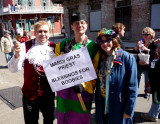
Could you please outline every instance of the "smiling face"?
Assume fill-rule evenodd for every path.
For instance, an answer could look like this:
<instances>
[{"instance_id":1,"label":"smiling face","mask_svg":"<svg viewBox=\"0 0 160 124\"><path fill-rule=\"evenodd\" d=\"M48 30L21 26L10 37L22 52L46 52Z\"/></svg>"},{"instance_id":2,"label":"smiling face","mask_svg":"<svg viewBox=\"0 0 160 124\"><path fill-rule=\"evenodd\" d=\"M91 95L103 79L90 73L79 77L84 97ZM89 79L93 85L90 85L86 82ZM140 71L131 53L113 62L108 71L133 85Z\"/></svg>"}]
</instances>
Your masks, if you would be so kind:
<instances>
[{"instance_id":1,"label":"smiling face","mask_svg":"<svg viewBox=\"0 0 160 124\"><path fill-rule=\"evenodd\" d=\"M50 35L49 30L49 26L47 25L40 25L37 29L35 33L36 40L41 44L43 44L47 42L49 38Z\"/></svg>"},{"instance_id":2,"label":"smiling face","mask_svg":"<svg viewBox=\"0 0 160 124\"><path fill-rule=\"evenodd\" d=\"M85 34L85 33L87 29L88 25L84 20L79 20L81 21L76 21L72 23L71 28L73 30L75 35L81 34Z\"/></svg>"},{"instance_id":3,"label":"smiling face","mask_svg":"<svg viewBox=\"0 0 160 124\"><path fill-rule=\"evenodd\" d=\"M112 52L113 44L112 40L108 41L110 42L106 42L102 44L101 43L101 47L108 55ZM108 37L106 36L101 36L101 39L105 41L106 41Z\"/></svg>"},{"instance_id":4,"label":"smiling face","mask_svg":"<svg viewBox=\"0 0 160 124\"><path fill-rule=\"evenodd\" d=\"M146 32L145 31L142 35L144 40L146 41L150 41L152 39L150 34L149 34Z\"/></svg>"}]
</instances>

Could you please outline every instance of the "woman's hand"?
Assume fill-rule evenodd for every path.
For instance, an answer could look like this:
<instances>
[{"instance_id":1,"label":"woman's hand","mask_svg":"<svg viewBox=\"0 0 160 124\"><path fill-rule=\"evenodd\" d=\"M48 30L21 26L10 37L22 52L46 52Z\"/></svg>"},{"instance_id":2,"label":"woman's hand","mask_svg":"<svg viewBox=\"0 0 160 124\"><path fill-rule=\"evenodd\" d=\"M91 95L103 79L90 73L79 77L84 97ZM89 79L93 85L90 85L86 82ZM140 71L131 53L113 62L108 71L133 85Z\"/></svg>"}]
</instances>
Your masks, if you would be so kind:
<instances>
[{"instance_id":1,"label":"woman's hand","mask_svg":"<svg viewBox=\"0 0 160 124\"><path fill-rule=\"evenodd\" d=\"M143 66L146 65L150 64L143 61L139 61L139 63L138 64Z\"/></svg>"},{"instance_id":2,"label":"woman's hand","mask_svg":"<svg viewBox=\"0 0 160 124\"><path fill-rule=\"evenodd\" d=\"M153 42L155 43L153 44L158 45L156 44L160 43L160 38L159 38Z\"/></svg>"},{"instance_id":3,"label":"woman's hand","mask_svg":"<svg viewBox=\"0 0 160 124\"><path fill-rule=\"evenodd\" d=\"M137 44L134 48L134 50L137 51L139 50L139 45L143 43L142 42L140 39L140 42L139 40Z\"/></svg>"},{"instance_id":4,"label":"woman's hand","mask_svg":"<svg viewBox=\"0 0 160 124\"><path fill-rule=\"evenodd\" d=\"M141 49L141 51L145 51L149 53L150 49L146 48L148 47L142 46Z\"/></svg>"},{"instance_id":5,"label":"woman's hand","mask_svg":"<svg viewBox=\"0 0 160 124\"><path fill-rule=\"evenodd\" d=\"M126 114L125 112L123 115L123 118L127 118L125 119L130 118L131 118L131 116Z\"/></svg>"}]
</instances>

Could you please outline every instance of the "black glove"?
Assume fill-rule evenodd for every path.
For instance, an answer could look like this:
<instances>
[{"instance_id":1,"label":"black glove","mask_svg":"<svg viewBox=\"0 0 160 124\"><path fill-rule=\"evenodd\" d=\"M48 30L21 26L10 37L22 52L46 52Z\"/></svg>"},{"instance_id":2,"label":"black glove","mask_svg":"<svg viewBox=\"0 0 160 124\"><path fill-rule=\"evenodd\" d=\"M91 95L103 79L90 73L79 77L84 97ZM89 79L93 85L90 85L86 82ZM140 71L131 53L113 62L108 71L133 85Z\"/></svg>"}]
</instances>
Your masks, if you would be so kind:
<instances>
[{"instance_id":1,"label":"black glove","mask_svg":"<svg viewBox=\"0 0 160 124\"><path fill-rule=\"evenodd\" d=\"M75 93L81 93L84 89L82 85L80 84L75 86L74 85L73 89Z\"/></svg>"}]
</instances>

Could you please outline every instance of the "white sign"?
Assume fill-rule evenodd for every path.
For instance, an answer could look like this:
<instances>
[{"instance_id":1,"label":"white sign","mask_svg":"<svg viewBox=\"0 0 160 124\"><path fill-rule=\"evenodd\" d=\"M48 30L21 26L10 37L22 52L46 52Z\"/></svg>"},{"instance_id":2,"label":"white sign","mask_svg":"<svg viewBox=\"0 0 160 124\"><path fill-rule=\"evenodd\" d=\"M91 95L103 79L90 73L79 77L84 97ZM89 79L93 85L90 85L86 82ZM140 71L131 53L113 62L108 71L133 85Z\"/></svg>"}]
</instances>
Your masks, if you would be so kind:
<instances>
[{"instance_id":1,"label":"white sign","mask_svg":"<svg viewBox=\"0 0 160 124\"><path fill-rule=\"evenodd\" d=\"M89 55L88 51L86 47L83 47L83 48L73 51L70 52L54 58L43 62L43 67L49 83L53 92L68 88L78 84L92 80L97 78L92 62Z\"/></svg>"}]
</instances>

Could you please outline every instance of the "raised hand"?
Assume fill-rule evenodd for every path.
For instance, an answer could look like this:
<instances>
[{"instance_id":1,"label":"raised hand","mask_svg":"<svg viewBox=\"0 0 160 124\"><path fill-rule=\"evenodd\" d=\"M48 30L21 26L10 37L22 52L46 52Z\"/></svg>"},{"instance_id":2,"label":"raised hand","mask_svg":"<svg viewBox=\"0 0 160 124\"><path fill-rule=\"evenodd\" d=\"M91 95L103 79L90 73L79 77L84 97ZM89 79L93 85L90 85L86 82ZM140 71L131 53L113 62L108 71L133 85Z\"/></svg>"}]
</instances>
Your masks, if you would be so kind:
<instances>
[{"instance_id":1,"label":"raised hand","mask_svg":"<svg viewBox=\"0 0 160 124\"><path fill-rule=\"evenodd\" d=\"M159 42L160 44L160 38L159 38L155 40L154 43L156 46Z\"/></svg>"},{"instance_id":2,"label":"raised hand","mask_svg":"<svg viewBox=\"0 0 160 124\"><path fill-rule=\"evenodd\" d=\"M20 42L16 42L14 46L15 58L19 58L21 50L21 43Z\"/></svg>"}]
</instances>

